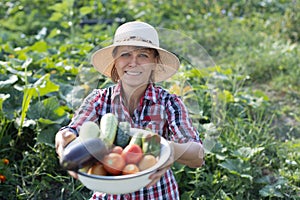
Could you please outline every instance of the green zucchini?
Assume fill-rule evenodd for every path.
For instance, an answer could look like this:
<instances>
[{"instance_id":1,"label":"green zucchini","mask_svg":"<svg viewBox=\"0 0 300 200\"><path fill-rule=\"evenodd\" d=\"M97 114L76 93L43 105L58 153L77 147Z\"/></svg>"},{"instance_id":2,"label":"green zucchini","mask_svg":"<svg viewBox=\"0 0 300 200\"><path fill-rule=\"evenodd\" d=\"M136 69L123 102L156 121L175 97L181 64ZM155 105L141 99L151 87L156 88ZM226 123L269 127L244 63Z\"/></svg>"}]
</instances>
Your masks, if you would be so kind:
<instances>
[{"instance_id":1,"label":"green zucchini","mask_svg":"<svg viewBox=\"0 0 300 200\"><path fill-rule=\"evenodd\" d=\"M111 147L113 145L116 135L117 131L118 121L117 117L113 114L112 113L108 113L104 115L103 115L100 122L100 130L101 132L99 138L109 147Z\"/></svg>"},{"instance_id":2,"label":"green zucchini","mask_svg":"<svg viewBox=\"0 0 300 200\"><path fill-rule=\"evenodd\" d=\"M142 138L142 149L144 154L150 154L156 157L160 155L160 145L161 139L159 135L155 133L151 133Z\"/></svg>"},{"instance_id":3,"label":"green zucchini","mask_svg":"<svg viewBox=\"0 0 300 200\"><path fill-rule=\"evenodd\" d=\"M127 122L119 122L118 128L117 129L117 133L114 144L117 146L119 146L123 147L123 148L127 146L131 138L130 134L129 136L130 128L130 124Z\"/></svg>"},{"instance_id":4,"label":"green zucchini","mask_svg":"<svg viewBox=\"0 0 300 200\"><path fill-rule=\"evenodd\" d=\"M80 169L93 164L94 163L103 159L103 158L108 152L107 148L103 141L98 138L85 139L87 140L82 141L79 137L66 146L60 159L60 164L64 169L68 170L77 171Z\"/></svg>"},{"instance_id":5,"label":"green zucchini","mask_svg":"<svg viewBox=\"0 0 300 200\"><path fill-rule=\"evenodd\" d=\"M142 140L143 134L141 133L135 133L131 138L130 142L128 143L131 144L136 144L140 146L141 148L142 146Z\"/></svg>"}]
</instances>

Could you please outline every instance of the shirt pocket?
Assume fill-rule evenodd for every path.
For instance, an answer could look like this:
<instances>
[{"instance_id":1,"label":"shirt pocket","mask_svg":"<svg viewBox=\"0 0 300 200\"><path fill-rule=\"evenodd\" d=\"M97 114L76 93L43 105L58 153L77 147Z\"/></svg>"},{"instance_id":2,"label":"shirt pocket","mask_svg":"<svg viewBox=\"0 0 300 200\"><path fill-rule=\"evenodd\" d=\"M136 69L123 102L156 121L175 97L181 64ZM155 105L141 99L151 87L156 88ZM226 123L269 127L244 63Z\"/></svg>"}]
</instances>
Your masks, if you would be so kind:
<instances>
[{"instance_id":1,"label":"shirt pocket","mask_svg":"<svg viewBox=\"0 0 300 200\"><path fill-rule=\"evenodd\" d=\"M144 116L142 119L142 125L145 129L149 129L153 132L157 133L160 135L162 135L166 130L167 125L168 123L165 110L162 106L157 105L155 106L151 106L148 111L149 114Z\"/></svg>"}]
</instances>

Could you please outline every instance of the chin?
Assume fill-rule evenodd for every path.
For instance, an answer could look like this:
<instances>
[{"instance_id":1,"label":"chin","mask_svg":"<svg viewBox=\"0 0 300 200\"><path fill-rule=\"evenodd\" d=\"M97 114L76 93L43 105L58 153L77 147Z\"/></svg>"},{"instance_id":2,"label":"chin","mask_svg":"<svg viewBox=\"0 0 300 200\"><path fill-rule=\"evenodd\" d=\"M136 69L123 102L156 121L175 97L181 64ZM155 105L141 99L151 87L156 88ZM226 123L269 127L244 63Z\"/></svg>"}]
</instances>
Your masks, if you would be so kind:
<instances>
[{"instance_id":1,"label":"chin","mask_svg":"<svg viewBox=\"0 0 300 200\"><path fill-rule=\"evenodd\" d=\"M127 84L131 86L141 86L143 84L148 84L149 82L150 76L149 78L150 74L149 76L144 76L147 74L142 74L135 76L131 75L127 75L126 72L124 75L123 73L122 79L122 83Z\"/></svg>"},{"instance_id":2,"label":"chin","mask_svg":"<svg viewBox=\"0 0 300 200\"><path fill-rule=\"evenodd\" d=\"M127 85L131 87L139 87L143 85L148 85L149 82L145 82L144 80L138 80L133 79L129 80L122 80L122 83Z\"/></svg>"}]
</instances>

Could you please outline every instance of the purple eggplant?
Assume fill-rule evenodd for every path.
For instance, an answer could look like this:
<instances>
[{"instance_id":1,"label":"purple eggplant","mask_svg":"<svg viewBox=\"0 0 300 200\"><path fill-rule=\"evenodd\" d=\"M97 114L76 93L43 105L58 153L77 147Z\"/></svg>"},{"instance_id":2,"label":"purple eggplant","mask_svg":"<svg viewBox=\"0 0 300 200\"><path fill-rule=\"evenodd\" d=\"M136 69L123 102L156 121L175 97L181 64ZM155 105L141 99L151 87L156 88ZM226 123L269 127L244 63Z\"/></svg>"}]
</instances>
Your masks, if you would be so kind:
<instances>
[{"instance_id":1,"label":"purple eggplant","mask_svg":"<svg viewBox=\"0 0 300 200\"><path fill-rule=\"evenodd\" d=\"M60 164L64 169L68 170L77 171L80 169L93 164L94 163L101 160L108 152L108 150L105 144L101 139L97 138L95 138L87 139L83 141L78 138L65 147L63 154L60 160Z\"/></svg>"}]
</instances>

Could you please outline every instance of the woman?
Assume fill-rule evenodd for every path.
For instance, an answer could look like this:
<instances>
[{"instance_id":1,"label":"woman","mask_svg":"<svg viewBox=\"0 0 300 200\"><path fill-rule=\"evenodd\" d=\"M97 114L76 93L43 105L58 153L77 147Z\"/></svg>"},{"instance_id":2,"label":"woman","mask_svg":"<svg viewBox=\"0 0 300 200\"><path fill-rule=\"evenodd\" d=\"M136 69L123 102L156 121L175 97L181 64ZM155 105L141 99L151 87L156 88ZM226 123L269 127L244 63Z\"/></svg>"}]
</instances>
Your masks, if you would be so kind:
<instances>
[{"instance_id":1,"label":"woman","mask_svg":"<svg viewBox=\"0 0 300 200\"><path fill-rule=\"evenodd\" d=\"M175 95L170 94L165 90L160 87L155 86L155 82L163 81L175 74L178 69L180 64L178 58L173 54L159 47L159 41L157 32L153 27L146 23L140 22L129 22L120 26L116 31L113 44L97 51L92 56L92 64L99 72L112 79L116 85L103 89L96 89L86 98L68 126L62 128L56 135L56 149L59 156L60 156L64 147L78 135L81 125L86 121L90 121L99 122L104 114L108 113L112 113L117 116L119 121L127 121L135 128L150 129L168 140L172 150L172 154L168 162L149 177L152 181L144 188L130 194L118 195L106 194L95 192L91 199L179 199L179 195L178 186L170 167L175 161L193 168L201 167L203 163L204 151L197 130L193 127L186 108L180 98ZM77 174L73 172L69 172L73 177L77 178Z\"/></svg>"}]
</instances>

